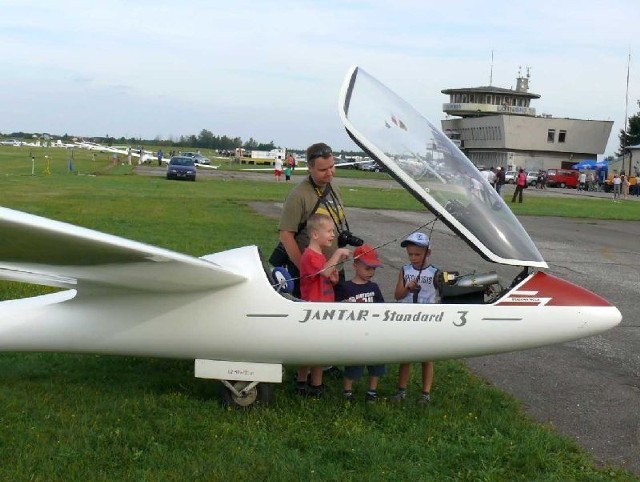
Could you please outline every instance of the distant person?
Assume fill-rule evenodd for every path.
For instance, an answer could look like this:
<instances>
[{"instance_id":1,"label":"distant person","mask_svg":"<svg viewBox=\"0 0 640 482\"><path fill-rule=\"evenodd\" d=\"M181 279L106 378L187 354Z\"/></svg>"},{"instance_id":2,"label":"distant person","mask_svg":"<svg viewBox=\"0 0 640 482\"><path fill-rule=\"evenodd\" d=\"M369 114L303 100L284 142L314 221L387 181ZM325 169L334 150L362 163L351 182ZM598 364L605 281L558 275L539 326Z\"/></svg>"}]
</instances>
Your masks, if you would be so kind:
<instances>
[{"instance_id":1,"label":"distant person","mask_svg":"<svg viewBox=\"0 0 640 482\"><path fill-rule=\"evenodd\" d=\"M158 166L161 166L164 154L162 150L160 149L157 153Z\"/></svg>"},{"instance_id":2,"label":"distant person","mask_svg":"<svg viewBox=\"0 0 640 482\"><path fill-rule=\"evenodd\" d=\"M494 188L495 188L497 177L496 171L494 167L491 167L489 171L491 174L489 180L490 185Z\"/></svg>"},{"instance_id":3,"label":"distant person","mask_svg":"<svg viewBox=\"0 0 640 482\"><path fill-rule=\"evenodd\" d=\"M589 177L588 184L589 182L589 190L592 191L598 191L598 187L597 176L595 171L591 171Z\"/></svg>"},{"instance_id":4,"label":"distant person","mask_svg":"<svg viewBox=\"0 0 640 482\"><path fill-rule=\"evenodd\" d=\"M585 172L584 171L579 174L578 183L578 191L582 191L586 190L586 184L587 176Z\"/></svg>"},{"instance_id":5,"label":"distant person","mask_svg":"<svg viewBox=\"0 0 640 482\"><path fill-rule=\"evenodd\" d=\"M300 280L301 298L306 301L323 302L335 302L334 284L339 282L338 264L349 257L352 253L346 248L337 248L328 260L322 252L330 247L336 236L332 219L327 215L316 213L311 215L307 221L306 230L309 237L309 246L305 248L300 260ZM323 367L310 367L311 375L309 385L307 379L309 367L303 365L297 369L296 388L296 393L318 397L323 396L324 390L322 382Z\"/></svg>"},{"instance_id":6,"label":"distant person","mask_svg":"<svg viewBox=\"0 0 640 482\"><path fill-rule=\"evenodd\" d=\"M354 250L353 268L355 273L353 279L337 284L335 291L336 301L342 301L360 303L385 302L379 287L375 282L371 281L375 274L376 268L383 266L374 248L366 244L364 244ZM353 394L353 381L361 378L365 366L346 366L344 370L343 387L343 398L348 401L356 400ZM368 365L367 370L369 377L368 389L365 399L367 403L375 403L377 399L377 390L379 378L386 373L385 365Z\"/></svg>"},{"instance_id":7,"label":"distant person","mask_svg":"<svg viewBox=\"0 0 640 482\"><path fill-rule=\"evenodd\" d=\"M274 162L274 173L276 182L280 182L282 174L283 168L283 164L282 160L278 157L277 157Z\"/></svg>"},{"instance_id":8,"label":"distant person","mask_svg":"<svg viewBox=\"0 0 640 482\"><path fill-rule=\"evenodd\" d=\"M519 203L522 203L523 195L523 191L527 185L527 174L522 167L520 168L516 177L515 182L516 186L511 202L514 203L518 195L519 197Z\"/></svg>"},{"instance_id":9,"label":"distant person","mask_svg":"<svg viewBox=\"0 0 640 482\"><path fill-rule=\"evenodd\" d=\"M621 176L621 181L622 193L623 199L628 199L629 195L630 186L630 182L628 176L624 175Z\"/></svg>"},{"instance_id":10,"label":"distant person","mask_svg":"<svg viewBox=\"0 0 640 482\"><path fill-rule=\"evenodd\" d=\"M613 198L614 202L618 202L615 200L619 200L621 193L621 188L622 180L620 176L616 173L615 173L612 180L613 188Z\"/></svg>"},{"instance_id":11,"label":"distant person","mask_svg":"<svg viewBox=\"0 0 640 482\"><path fill-rule=\"evenodd\" d=\"M492 167L488 170L484 170L479 173L487 180L487 182L493 187L495 187L496 176L495 171L493 167Z\"/></svg>"},{"instance_id":12,"label":"distant person","mask_svg":"<svg viewBox=\"0 0 640 482\"><path fill-rule=\"evenodd\" d=\"M291 167L291 168L292 173L295 169L295 164L296 164L294 156L290 153L289 154L287 158L287 166Z\"/></svg>"},{"instance_id":13,"label":"distant person","mask_svg":"<svg viewBox=\"0 0 640 482\"><path fill-rule=\"evenodd\" d=\"M497 193L500 194L502 187L505 183L505 171L501 167L497 167L496 170L496 179L495 188Z\"/></svg>"},{"instance_id":14,"label":"distant person","mask_svg":"<svg viewBox=\"0 0 640 482\"><path fill-rule=\"evenodd\" d=\"M131 165L132 163L132 150L130 146L129 146L127 150L127 159L128 165Z\"/></svg>"},{"instance_id":15,"label":"distant person","mask_svg":"<svg viewBox=\"0 0 640 482\"><path fill-rule=\"evenodd\" d=\"M291 178L292 171L292 167L288 165L284 168L285 180L285 182L289 182Z\"/></svg>"},{"instance_id":16,"label":"distant person","mask_svg":"<svg viewBox=\"0 0 640 482\"><path fill-rule=\"evenodd\" d=\"M401 246L406 249L409 263L404 265L400 271L394 294L395 299L403 303L436 303L440 301L438 280L439 270L428 263L431 253L429 237L421 232L414 232L401 242ZM422 392L419 399L420 403L429 403L431 399L431 389L434 377L434 364L430 361L422 361ZM410 372L410 363L401 363L399 369L398 389L392 400L401 401L406 398Z\"/></svg>"},{"instance_id":17,"label":"distant person","mask_svg":"<svg viewBox=\"0 0 640 482\"><path fill-rule=\"evenodd\" d=\"M479 200L484 200L483 193L483 186L479 180L472 176L469 176L468 179L470 191L472 195L476 196ZM484 172L483 170L481 173Z\"/></svg>"}]
</instances>

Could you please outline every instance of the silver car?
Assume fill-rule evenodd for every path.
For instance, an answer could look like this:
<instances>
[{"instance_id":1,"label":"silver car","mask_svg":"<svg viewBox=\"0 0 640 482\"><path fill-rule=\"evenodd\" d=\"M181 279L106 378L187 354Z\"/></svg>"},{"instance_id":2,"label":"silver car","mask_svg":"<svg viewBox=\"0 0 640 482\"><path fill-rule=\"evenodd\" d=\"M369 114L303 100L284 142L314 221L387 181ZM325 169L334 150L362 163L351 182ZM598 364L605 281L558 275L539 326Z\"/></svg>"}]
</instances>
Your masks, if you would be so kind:
<instances>
[{"instance_id":1,"label":"silver car","mask_svg":"<svg viewBox=\"0 0 640 482\"><path fill-rule=\"evenodd\" d=\"M200 153L190 152L186 152L179 154L184 157L189 157L193 159L196 164L210 165L211 163L210 159L201 155Z\"/></svg>"},{"instance_id":2,"label":"silver car","mask_svg":"<svg viewBox=\"0 0 640 482\"><path fill-rule=\"evenodd\" d=\"M506 171L505 174L505 183L514 184L517 173L517 171Z\"/></svg>"}]
</instances>

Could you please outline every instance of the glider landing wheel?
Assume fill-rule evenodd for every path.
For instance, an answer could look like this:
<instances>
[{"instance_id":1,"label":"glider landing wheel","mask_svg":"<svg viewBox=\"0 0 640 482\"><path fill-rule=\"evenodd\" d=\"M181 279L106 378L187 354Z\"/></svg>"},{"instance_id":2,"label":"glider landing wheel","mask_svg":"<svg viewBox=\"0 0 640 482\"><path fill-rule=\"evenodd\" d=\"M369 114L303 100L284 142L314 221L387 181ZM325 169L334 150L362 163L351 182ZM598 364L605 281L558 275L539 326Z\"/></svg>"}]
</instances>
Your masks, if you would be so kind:
<instances>
[{"instance_id":1,"label":"glider landing wheel","mask_svg":"<svg viewBox=\"0 0 640 482\"><path fill-rule=\"evenodd\" d=\"M262 405L268 405L272 401L273 393L273 385L269 383L264 383L245 381L230 381L222 380L223 388L223 404L226 406L234 406L245 409L249 408L257 402Z\"/></svg>"}]
</instances>

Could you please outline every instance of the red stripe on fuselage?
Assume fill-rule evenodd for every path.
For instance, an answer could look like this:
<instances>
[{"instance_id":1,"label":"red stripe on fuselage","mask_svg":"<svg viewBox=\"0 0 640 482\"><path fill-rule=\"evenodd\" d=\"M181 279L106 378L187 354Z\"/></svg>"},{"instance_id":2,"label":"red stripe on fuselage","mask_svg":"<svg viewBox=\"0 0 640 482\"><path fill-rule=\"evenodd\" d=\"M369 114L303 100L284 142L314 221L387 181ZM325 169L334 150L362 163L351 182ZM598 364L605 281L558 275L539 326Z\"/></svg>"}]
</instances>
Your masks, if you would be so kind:
<instances>
[{"instance_id":1,"label":"red stripe on fuselage","mask_svg":"<svg viewBox=\"0 0 640 482\"><path fill-rule=\"evenodd\" d=\"M550 306L613 306L607 300L579 286L546 273L541 272L537 272L523 284L519 286L503 299L495 304L499 306L505 305L508 306L520 305L518 306L531 306L530 301L519 303L516 300L521 297L529 298L544 298L546 303L539 302L539 305ZM535 295L529 295L525 296L517 294L519 292L535 292Z\"/></svg>"}]
</instances>

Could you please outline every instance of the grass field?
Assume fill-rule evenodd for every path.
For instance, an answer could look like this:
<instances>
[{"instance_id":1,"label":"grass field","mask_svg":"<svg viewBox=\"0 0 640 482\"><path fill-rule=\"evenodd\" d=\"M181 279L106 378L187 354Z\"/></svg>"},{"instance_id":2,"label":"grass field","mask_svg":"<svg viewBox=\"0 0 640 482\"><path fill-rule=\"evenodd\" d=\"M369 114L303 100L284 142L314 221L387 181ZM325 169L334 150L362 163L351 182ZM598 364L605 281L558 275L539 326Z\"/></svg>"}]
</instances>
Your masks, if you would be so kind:
<instances>
[{"instance_id":1,"label":"grass field","mask_svg":"<svg viewBox=\"0 0 640 482\"><path fill-rule=\"evenodd\" d=\"M628 473L609 467L599 467L576 443L526 419L518 402L470 374L460 361L438 362L433 404L427 408L410 401L399 406L385 400L395 389L396 365L380 385L381 400L377 405L345 404L340 398L340 381L328 380L329 398L322 400L299 400L291 392L291 369L277 391L275 404L246 412L223 408L215 383L193 378L193 361L87 355L10 353L0 355L0 480L68 481L73 480L308 480L571 481L639 480ZM93 161L89 153L75 152L73 173L68 173L67 152L49 152L49 175L44 174L42 151L38 152L35 176L31 176L31 156L15 154L25 149L0 149L0 197L2 206L27 211L198 256L252 242L268 252L277 239L276 222L253 213L246 205L250 200L281 201L292 185L244 181L199 180L193 184L132 175L129 166L112 166L106 154ZM357 192L344 191L348 206L417 209L416 201L400 191L358 188ZM31 295L41 289L2 282L0 299ZM605 207L582 198L589 205L570 205L565 211L583 217ZM529 209L539 215L549 207L532 199L516 209ZM640 213L629 202L627 219L640 219ZM362 381L354 386L360 401L365 393ZM567 200L552 201L561 212Z\"/></svg>"}]
</instances>

